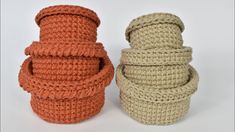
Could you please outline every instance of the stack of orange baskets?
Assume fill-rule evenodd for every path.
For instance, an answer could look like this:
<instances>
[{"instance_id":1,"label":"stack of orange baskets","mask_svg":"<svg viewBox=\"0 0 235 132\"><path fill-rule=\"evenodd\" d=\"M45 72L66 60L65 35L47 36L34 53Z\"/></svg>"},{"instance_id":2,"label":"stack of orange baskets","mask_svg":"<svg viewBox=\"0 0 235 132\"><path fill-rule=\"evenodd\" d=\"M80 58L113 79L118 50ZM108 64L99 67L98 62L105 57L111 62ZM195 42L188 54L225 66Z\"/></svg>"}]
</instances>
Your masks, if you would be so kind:
<instances>
[{"instance_id":1,"label":"stack of orange baskets","mask_svg":"<svg viewBox=\"0 0 235 132\"><path fill-rule=\"evenodd\" d=\"M31 104L33 111L46 121L57 123L75 123L89 118L99 113L104 103L104 91L106 86L109 85L113 77L114 71L113 66L107 55L102 44L96 42L97 31L100 21L95 12L89 9L79 6L60 5L56 6L53 6L42 9L36 16L36 22L40 28L40 41L34 42L28 47L25 50L25 54L31 56L25 60L20 70L19 77L20 86L25 90L31 93Z\"/></svg>"}]
</instances>

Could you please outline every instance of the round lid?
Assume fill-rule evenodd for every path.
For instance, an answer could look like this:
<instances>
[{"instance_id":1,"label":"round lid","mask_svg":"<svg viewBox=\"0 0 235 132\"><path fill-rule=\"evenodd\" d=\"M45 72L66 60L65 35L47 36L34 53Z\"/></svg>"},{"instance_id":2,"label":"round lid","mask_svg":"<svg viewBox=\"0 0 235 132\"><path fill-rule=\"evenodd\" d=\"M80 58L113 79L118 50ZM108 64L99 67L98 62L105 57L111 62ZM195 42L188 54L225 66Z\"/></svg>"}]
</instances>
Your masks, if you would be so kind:
<instances>
[{"instance_id":1,"label":"round lid","mask_svg":"<svg viewBox=\"0 0 235 132\"><path fill-rule=\"evenodd\" d=\"M144 27L147 26L158 24L174 24L178 26L183 33L184 27L184 25L180 18L178 16L168 13L151 13L153 14L149 14L141 16L131 21L131 22L127 28L126 31L125 36L126 34L126 40L129 41L130 41L130 33L133 31Z\"/></svg>"},{"instance_id":2,"label":"round lid","mask_svg":"<svg viewBox=\"0 0 235 132\"><path fill-rule=\"evenodd\" d=\"M96 13L93 11L87 8L79 6L71 5L54 5L56 6L51 6L44 8L36 15L35 20L38 25L40 25L40 21L44 18L48 16L54 15L58 15L62 14L67 15L77 15L89 18L90 19L96 23L98 27L100 23L100 21Z\"/></svg>"}]
</instances>

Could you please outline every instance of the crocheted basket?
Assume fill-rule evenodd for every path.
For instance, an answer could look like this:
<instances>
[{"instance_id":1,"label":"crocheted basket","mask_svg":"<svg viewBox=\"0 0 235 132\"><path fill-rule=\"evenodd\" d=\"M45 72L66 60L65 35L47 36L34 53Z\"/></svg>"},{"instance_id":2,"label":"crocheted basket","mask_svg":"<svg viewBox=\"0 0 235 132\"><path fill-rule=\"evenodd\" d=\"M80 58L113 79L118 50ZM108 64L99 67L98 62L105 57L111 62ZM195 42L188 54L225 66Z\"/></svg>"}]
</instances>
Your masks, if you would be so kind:
<instances>
[{"instance_id":1,"label":"crocheted basket","mask_svg":"<svg viewBox=\"0 0 235 132\"><path fill-rule=\"evenodd\" d=\"M120 89L120 93L121 105L124 111L125 111L134 119L145 124L156 124L161 125L172 124L184 116L188 111L190 104L190 97L197 90L198 75L195 69L188 64L191 60L192 49L189 47L184 47L181 33L184 29L184 26L179 17L168 13L152 13L154 14L145 15L135 19L130 23L126 31L126 38L130 43L131 48L124 49L122 50L121 63L117 68L116 80L117 84Z\"/></svg>"},{"instance_id":2,"label":"crocheted basket","mask_svg":"<svg viewBox=\"0 0 235 132\"><path fill-rule=\"evenodd\" d=\"M113 77L114 71L113 66L107 55L102 44L96 42L97 28L100 22L95 12L83 7L66 5L60 5L56 6L51 6L41 10L36 17L36 21L40 28L40 42L33 42L30 46L25 49L25 54L31 56L23 62L19 75L19 82L21 87L25 90L31 93L31 104L33 111L39 115L43 119L50 122L59 123L75 123L89 118L97 114L101 109L104 104L104 91L106 86L109 85Z\"/></svg>"},{"instance_id":3,"label":"crocheted basket","mask_svg":"<svg viewBox=\"0 0 235 132\"><path fill-rule=\"evenodd\" d=\"M97 30L95 29L99 26L100 22L100 21L98 17L95 12L89 9L82 7L78 6L64 5L58 5L56 6L52 6L42 9L37 15L35 19L36 22L40 28L40 41L56 40L63 41L69 41L88 42L95 42L96 40Z\"/></svg>"}]
</instances>

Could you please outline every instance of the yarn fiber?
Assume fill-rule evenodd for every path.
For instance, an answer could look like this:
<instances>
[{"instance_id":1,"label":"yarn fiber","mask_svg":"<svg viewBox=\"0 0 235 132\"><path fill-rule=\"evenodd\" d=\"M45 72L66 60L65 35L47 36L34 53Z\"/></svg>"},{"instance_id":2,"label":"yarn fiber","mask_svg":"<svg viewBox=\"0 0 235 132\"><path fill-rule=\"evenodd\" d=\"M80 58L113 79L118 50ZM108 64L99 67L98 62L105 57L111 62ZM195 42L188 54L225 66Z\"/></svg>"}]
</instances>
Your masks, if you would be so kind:
<instances>
[{"instance_id":1,"label":"yarn fiber","mask_svg":"<svg viewBox=\"0 0 235 132\"><path fill-rule=\"evenodd\" d=\"M192 48L183 46L183 41L181 33L184 31L184 25L180 18L172 14L166 13L153 13L136 18L130 23L126 30L126 38L132 48L123 49L120 61L122 62L117 68L116 81L120 91L121 107L134 119L145 124L150 124L165 125L174 123L181 118L188 112L190 104L190 96L196 91L199 78L196 70L188 64L192 59Z\"/></svg>"},{"instance_id":2,"label":"yarn fiber","mask_svg":"<svg viewBox=\"0 0 235 132\"><path fill-rule=\"evenodd\" d=\"M28 92L31 93L31 104L33 111L43 119L50 122L57 123L74 123L82 121L91 117L99 113L104 103L104 95L105 87L110 84L114 74L114 68L102 44L103 43L96 42L97 28L100 24L100 20L94 11L80 6L64 5L59 5L55 6L52 6L42 9L37 15L35 19L40 29L40 41L34 41L30 46L25 49L25 54L31 56L25 60L21 67L19 74L19 82L21 87Z\"/></svg>"}]
</instances>

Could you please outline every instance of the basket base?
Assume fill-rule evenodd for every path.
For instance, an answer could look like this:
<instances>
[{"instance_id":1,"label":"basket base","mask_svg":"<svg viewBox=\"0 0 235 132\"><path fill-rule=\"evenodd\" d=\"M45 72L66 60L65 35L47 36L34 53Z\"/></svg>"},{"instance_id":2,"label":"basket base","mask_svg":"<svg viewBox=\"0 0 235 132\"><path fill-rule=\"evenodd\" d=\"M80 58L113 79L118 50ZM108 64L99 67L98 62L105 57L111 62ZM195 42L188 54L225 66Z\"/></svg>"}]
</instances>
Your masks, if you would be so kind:
<instances>
[{"instance_id":1,"label":"basket base","mask_svg":"<svg viewBox=\"0 0 235 132\"><path fill-rule=\"evenodd\" d=\"M182 101L171 103L157 103L149 102L133 98L126 95L125 93L121 92L120 95L121 101L121 105L123 109L130 117L139 122L144 124L151 125L167 125L172 124L179 120L180 119L188 112L190 104L190 97L187 99Z\"/></svg>"},{"instance_id":2,"label":"basket base","mask_svg":"<svg viewBox=\"0 0 235 132\"><path fill-rule=\"evenodd\" d=\"M90 97L79 99L76 98L70 99L55 100L49 99L42 99L32 95L31 99L31 103L32 109L37 115L46 121L53 123L65 124L76 123L80 122L89 118L90 118L99 113L104 104L104 92L102 92Z\"/></svg>"}]
</instances>

